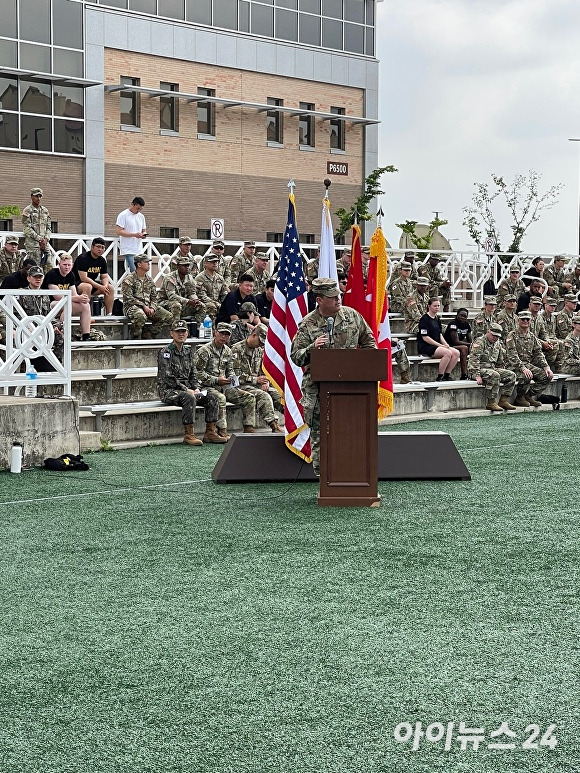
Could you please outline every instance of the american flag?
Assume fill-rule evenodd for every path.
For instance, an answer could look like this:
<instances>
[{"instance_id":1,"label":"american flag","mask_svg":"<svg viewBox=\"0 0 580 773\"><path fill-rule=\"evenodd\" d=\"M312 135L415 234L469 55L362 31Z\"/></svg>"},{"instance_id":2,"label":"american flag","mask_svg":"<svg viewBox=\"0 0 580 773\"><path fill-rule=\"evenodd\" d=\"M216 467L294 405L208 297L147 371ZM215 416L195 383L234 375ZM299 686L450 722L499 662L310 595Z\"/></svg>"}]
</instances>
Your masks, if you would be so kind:
<instances>
[{"instance_id":1,"label":"american flag","mask_svg":"<svg viewBox=\"0 0 580 773\"><path fill-rule=\"evenodd\" d=\"M304 422L303 410L300 404L303 371L290 360L291 343L299 324L307 312L306 294L307 290L303 271L299 240L296 225L296 215L294 195L290 193L287 221L276 283L263 359L263 369L271 383L279 392L284 401L285 441L287 447L309 463L311 457L310 430Z\"/></svg>"}]
</instances>

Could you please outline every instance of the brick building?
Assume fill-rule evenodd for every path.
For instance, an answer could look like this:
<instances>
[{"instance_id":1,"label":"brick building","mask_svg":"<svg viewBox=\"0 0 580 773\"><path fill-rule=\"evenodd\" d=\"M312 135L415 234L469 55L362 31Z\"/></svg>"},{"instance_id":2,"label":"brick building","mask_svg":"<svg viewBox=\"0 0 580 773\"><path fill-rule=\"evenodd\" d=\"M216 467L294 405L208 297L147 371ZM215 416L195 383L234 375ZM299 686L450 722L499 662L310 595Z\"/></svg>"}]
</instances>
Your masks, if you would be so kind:
<instances>
[{"instance_id":1,"label":"brick building","mask_svg":"<svg viewBox=\"0 0 580 773\"><path fill-rule=\"evenodd\" d=\"M273 242L283 229L289 178L295 179L299 227L305 241L319 241L323 179L330 176L332 210L349 205L361 191L365 176L377 166L378 63L374 55L376 0L2 0L7 6L0 32L0 154L3 172L0 182L0 204L28 204L30 187L40 185L59 233L113 234L116 215L137 195L143 196L149 232L152 236L207 238L211 217L224 217L226 239L254 238ZM21 228L17 218L2 227Z\"/></svg>"}]
</instances>

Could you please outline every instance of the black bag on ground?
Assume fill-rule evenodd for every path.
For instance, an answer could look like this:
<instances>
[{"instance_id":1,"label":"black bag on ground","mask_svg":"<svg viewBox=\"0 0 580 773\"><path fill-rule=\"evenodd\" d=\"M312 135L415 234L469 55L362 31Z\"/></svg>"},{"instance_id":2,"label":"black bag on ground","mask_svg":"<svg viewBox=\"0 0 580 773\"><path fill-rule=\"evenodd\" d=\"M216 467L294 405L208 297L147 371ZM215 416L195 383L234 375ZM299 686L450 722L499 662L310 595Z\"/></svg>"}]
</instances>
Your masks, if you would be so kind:
<instances>
[{"instance_id":1,"label":"black bag on ground","mask_svg":"<svg viewBox=\"0 0 580 773\"><path fill-rule=\"evenodd\" d=\"M57 458L48 458L44 460L44 465L46 469L58 471L85 471L89 469L89 467L84 461L82 455L64 454Z\"/></svg>"},{"instance_id":2,"label":"black bag on ground","mask_svg":"<svg viewBox=\"0 0 580 773\"><path fill-rule=\"evenodd\" d=\"M560 400L557 396L553 395L545 394L540 394L537 399L543 404L552 405L553 410L560 410Z\"/></svg>"}]
</instances>

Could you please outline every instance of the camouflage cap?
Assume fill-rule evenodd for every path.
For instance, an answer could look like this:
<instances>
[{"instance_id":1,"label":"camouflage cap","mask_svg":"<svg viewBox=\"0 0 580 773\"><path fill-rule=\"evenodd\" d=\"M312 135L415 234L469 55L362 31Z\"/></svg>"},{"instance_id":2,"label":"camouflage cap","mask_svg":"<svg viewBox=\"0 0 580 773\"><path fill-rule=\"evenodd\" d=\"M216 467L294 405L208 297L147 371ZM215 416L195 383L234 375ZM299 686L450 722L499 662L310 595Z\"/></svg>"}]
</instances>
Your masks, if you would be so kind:
<instances>
[{"instance_id":1,"label":"camouflage cap","mask_svg":"<svg viewBox=\"0 0 580 773\"><path fill-rule=\"evenodd\" d=\"M572 320L571 320L573 324L580 324L580 314L575 314L573 315L572 316Z\"/></svg>"},{"instance_id":2,"label":"camouflage cap","mask_svg":"<svg viewBox=\"0 0 580 773\"><path fill-rule=\"evenodd\" d=\"M207 262L217 262L219 261L219 257L215 255L211 254L209 254L204 257L204 261Z\"/></svg>"},{"instance_id":3,"label":"camouflage cap","mask_svg":"<svg viewBox=\"0 0 580 773\"><path fill-rule=\"evenodd\" d=\"M416 281L416 285L419 286L429 286L429 279L426 277L419 277Z\"/></svg>"},{"instance_id":4,"label":"camouflage cap","mask_svg":"<svg viewBox=\"0 0 580 773\"><path fill-rule=\"evenodd\" d=\"M242 244L245 246L251 247L255 247L255 241L253 240L247 240Z\"/></svg>"},{"instance_id":5,"label":"camouflage cap","mask_svg":"<svg viewBox=\"0 0 580 773\"><path fill-rule=\"evenodd\" d=\"M186 330L184 331L189 331L189 329L186 321L184 320L178 320L173 322L170 328L170 330L174 332L181 331Z\"/></svg>"},{"instance_id":6,"label":"camouflage cap","mask_svg":"<svg viewBox=\"0 0 580 773\"><path fill-rule=\"evenodd\" d=\"M262 252L257 252L254 257L255 261L256 259L268 261L269 259L268 255L266 253Z\"/></svg>"},{"instance_id":7,"label":"camouflage cap","mask_svg":"<svg viewBox=\"0 0 580 773\"><path fill-rule=\"evenodd\" d=\"M185 265L190 266L192 262L190 258L186 256L177 256L172 259L172 262L176 265Z\"/></svg>"},{"instance_id":8,"label":"camouflage cap","mask_svg":"<svg viewBox=\"0 0 580 773\"><path fill-rule=\"evenodd\" d=\"M343 254L351 255L352 254L352 250L351 247L345 247L343 251Z\"/></svg>"},{"instance_id":9,"label":"camouflage cap","mask_svg":"<svg viewBox=\"0 0 580 773\"><path fill-rule=\"evenodd\" d=\"M218 239L219 240L214 240L212 244L213 247L220 247L225 248L225 245L223 241Z\"/></svg>"},{"instance_id":10,"label":"camouflage cap","mask_svg":"<svg viewBox=\"0 0 580 773\"><path fill-rule=\"evenodd\" d=\"M264 344L267 336L268 328L265 324L261 323L254 328L254 332L258 335L261 344Z\"/></svg>"},{"instance_id":11,"label":"camouflage cap","mask_svg":"<svg viewBox=\"0 0 580 773\"><path fill-rule=\"evenodd\" d=\"M246 301L247 302L242 303L240 307L241 312L242 311L251 312L257 313L257 308L254 303Z\"/></svg>"},{"instance_id":12,"label":"camouflage cap","mask_svg":"<svg viewBox=\"0 0 580 773\"><path fill-rule=\"evenodd\" d=\"M558 305L558 301L552 297L546 296L544 299L544 305L547 306L554 306L554 307Z\"/></svg>"},{"instance_id":13,"label":"camouflage cap","mask_svg":"<svg viewBox=\"0 0 580 773\"><path fill-rule=\"evenodd\" d=\"M495 296L491 296L487 295L489 296L484 296L484 304L489 305L497 305L497 300Z\"/></svg>"},{"instance_id":14,"label":"camouflage cap","mask_svg":"<svg viewBox=\"0 0 580 773\"><path fill-rule=\"evenodd\" d=\"M489 328L489 331L493 334L498 336L502 336L503 332L502 326L497 323L492 323Z\"/></svg>"},{"instance_id":15,"label":"camouflage cap","mask_svg":"<svg viewBox=\"0 0 580 773\"><path fill-rule=\"evenodd\" d=\"M520 267L514 265L510 267L510 273L520 273L521 271Z\"/></svg>"},{"instance_id":16,"label":"camouflage cap","mask_svg":"<svg viewBox=\"0 0 580 773\"><path fill-rule=\"evenodd\" d=\"M513 302L517 301L517 298L515 294L509 294L504 297L504 302L515 301Z\"/></svg>"},{"instance_id":17,"label":"camouflage cap","mask_svg":"<svg viewBox=\"0 0 580 773\"><path fill-rule=\"evenodd\" d=\"M531 303L538 304L542 305L542 298L538 296L534 296L530 297L530 305Z\"/></svg>"},{"instance_id":18,"label":"camouflage cap","mask_svg":"<svg viewBox=\"0 0 580 773\"><path fill-rule=\"evenodd\" d=\"M530 320L532 316L531 312L529 310L525 309L521 311L517 315L519 319L526 319Z\"/></svg>"},{"instance_id":19,"label":"camouflage cap","mask_svg":"<svg viewBox=\"0 0 580 773\"><path fill-rule=\"evenodd\" d=\"M317 278L312 281L312 291L314 296L333 297L338 297L340 293L337 282L330 278Z\"/></svg>"},{"instance_id":20,"label":"camouflage cap","mask_svg":"<svg viewBox=\"0 0 580 773\"><path fill-rule=\"evenodd\" d=\"M399 266L401 270L409 270L409 272L412 268L412 264L406 261L401 261L401 264L400 262Z\"/></svg>"},{"instance_id":21,"label":"camouflage cap","mask_svg":"<svg viewBox=\"0 0 580 773\"><path fill-rule=\"evenodd\" d=\"M233 326L230 324L225 322L221 322L217 324L216 331L222 333L226 333L230 336L233 330Z\"/></svg>"},{"instance_id":22,"label":"camouflage cap","mask_svg":"<svg viewBox=\"0 0 580 773\"><path fill-rule=\"evenodd\" d=\"M18 245L19 241L18 237L14 236L8 236L5 240L5 244L14 244Z\"/></svg>"},{"instance_id":23,"label":"camouflage cap","mask_svg":"<svg viewBox=\"0 0 580 773\"><path fill-rule=\"evenodd\" d=\"M404 258L408 259L409 258L415 259L415 253L412 251L406 251L404 254Z\"/></svg>"},{"instance_id":24,"label":"camouflage cap","mask_svg":"<svg viewBox=\"0 0 580 773\"><path fill-rule=\"evenodd\" d=\"M145 254L139 254L135 256L134 261L135 265L140 264L138 263L146 262L150 263L151 262L151 258Z\"/></svg>"},{"instance_id":25,"label":"camouflage cap","mask_svg":"<svg viewBox=\"0 0 580 773\"><path fill-rule=\"evenodd\" d=\"M31 189L31 196L37 196L35 195L42 196L43 196L43 191L41 188L37 187Z\"/></svg>"},{"instance_id":26,"label":"camouflage cap","mask_svg":"<svg viewBox=\"0 0 580 773\"><path fill-rule=\"evenodd\" d=\"M429 254L428 259L435 259L439 261L442 260L441 256L439 253L435 252Z\"/></svg>"},{"instance_id":27,"label":"camouflage cap","mask_svg":"<svg viewBox=\"0 0 580 773\"><path fill-rule=\"evenodd\" d=\"M564 300L569 301L577 301L577 298L575 293L566 293L563 297Z\"/></svg>"},{"instance_id":28,"label":"camouflage cap","mask_svg":"<svg viewBox=\"0 0 580 773\"><path fill-rule=\"evenodd\" d=\"M43 272L42 268L36 265L33 265L28 268L27 272L27 276L44 276L44 272Z\"/></svg>"},{"instance_id":29,"label":"camouflage cap","mask_svg":"<svg viewBox=\"0 0 580 773\"><path fill-rule=\"evenodd\" d=\"M183 236L179 238L179 244L191 244L193 243L190 237L186 236Z\"/></svg>"},{"instance_id":30,"label":"camouflage cap","mask_svg":"<svg viewBox=\"0 0 580 773\"><path fill-rule=\"evenodd\" d=\"M370 246L364 246L363 248L362 246L361 252L365 254L370 254Z\"/></svg>"},{"instance_id":31,"label":"camouflage cap","mask_svg":"<svg viewBox=\"0 0 580 773\"><path fill-rule=\"evenodd\" d=\"M559 254L554 256L553 261L562 261L566 262L569 259L567 255L565 254Z\"/></svg>"}]
</instances>

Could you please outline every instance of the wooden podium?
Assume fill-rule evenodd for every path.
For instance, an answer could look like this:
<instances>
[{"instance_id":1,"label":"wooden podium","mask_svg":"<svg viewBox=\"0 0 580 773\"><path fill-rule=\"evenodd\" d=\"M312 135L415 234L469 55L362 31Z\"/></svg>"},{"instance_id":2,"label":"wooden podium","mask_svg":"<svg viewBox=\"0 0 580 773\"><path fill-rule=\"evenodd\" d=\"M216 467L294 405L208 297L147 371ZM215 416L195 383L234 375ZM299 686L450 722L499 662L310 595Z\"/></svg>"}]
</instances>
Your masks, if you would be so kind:
<instances>
[{"instance_id":1,"label":"wooden podium","mask_svg":"<svg viewBox=\"0 0 580 773\"><path fill-rule=\"evenodd\" d=\"M378 492L378 381L387 377L387 351L374 349L314 349L311 353L311 379L319 384L320 402L320 482L318 506L380 506L380 496Z\"/></svg>"}]
</instances>

